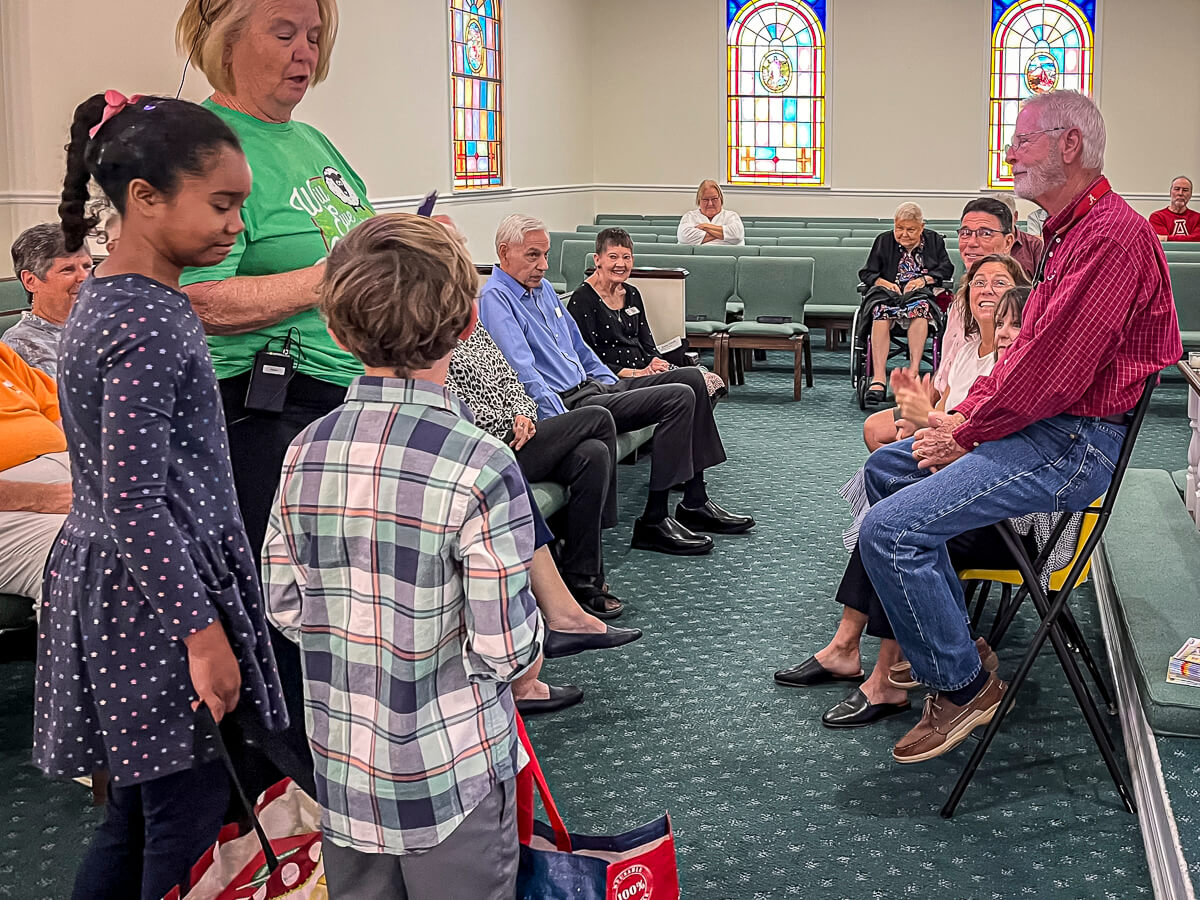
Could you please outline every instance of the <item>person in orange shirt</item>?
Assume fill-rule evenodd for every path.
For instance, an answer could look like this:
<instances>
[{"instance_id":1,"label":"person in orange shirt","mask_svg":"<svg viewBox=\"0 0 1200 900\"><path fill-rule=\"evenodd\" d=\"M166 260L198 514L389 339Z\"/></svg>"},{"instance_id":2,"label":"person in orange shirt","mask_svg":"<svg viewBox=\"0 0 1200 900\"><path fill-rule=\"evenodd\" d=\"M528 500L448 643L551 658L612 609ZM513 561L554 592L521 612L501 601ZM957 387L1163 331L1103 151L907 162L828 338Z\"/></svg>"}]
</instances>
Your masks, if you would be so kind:
<instances>
[{"instance_id":1,"label":"person in orange shirt","mask_svg":"<svg viewBox=\"0 0 1200 900\"><path fill-rule=\"evenodd\" d=\"M0 592L29 597L32 601L41 598L43 565L71 503L70 471L54 381L48 375L29 366L12 348L0 343Z\"/></svg>"}]
</instances>

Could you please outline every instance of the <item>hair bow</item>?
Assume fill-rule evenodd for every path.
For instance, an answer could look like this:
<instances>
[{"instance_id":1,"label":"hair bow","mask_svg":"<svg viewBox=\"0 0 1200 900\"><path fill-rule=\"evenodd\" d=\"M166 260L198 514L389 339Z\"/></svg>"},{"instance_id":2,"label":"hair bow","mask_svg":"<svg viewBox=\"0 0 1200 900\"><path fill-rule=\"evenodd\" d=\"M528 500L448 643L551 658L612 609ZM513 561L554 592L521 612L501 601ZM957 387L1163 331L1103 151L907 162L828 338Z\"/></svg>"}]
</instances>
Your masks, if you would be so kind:
<instances>
[{"instance_id":1,"label":"hair bow","mask_svg":"<svg viewBox=\"0 0 1200 900\"><path fill-rule=\"evenodd\" d=\"M137 103L145 95L137 94L127 97L115 90L107 90L104 95L106 104L100 122L90 129L89 137L93 139L107 121L122 111L128 106Z\"/></svg>"}]
</instances>

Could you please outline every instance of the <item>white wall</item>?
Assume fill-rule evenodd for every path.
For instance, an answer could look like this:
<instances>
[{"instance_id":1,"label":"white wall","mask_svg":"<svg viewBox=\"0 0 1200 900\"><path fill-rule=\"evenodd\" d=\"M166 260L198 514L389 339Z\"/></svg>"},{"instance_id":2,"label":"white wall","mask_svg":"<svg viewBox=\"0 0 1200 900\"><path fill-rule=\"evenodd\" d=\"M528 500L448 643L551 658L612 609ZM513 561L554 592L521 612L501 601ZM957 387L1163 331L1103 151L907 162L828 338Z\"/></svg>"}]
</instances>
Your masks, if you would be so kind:
<instances>
[{"instance_id":1,"label":"white wall","mask_svg":"<svg viewBox=\"0 0 1200 900\"><path fill-rule=\"evenodd\" d=\"M984 189L990 13L989 0L829 0L828 189L798 190L728 189L730 207L749 214L888 215L902 199L916 199L933 217L956 216L964 202ZM684 0L607 0L594 28L592 103L624 115L623 127L596 128L597 211L677 212L693 203L695 186L703 178L724 176L724 4ZM1194 62L1200 22L1199 0L1100 0L1098 98L1108 124L1108 173L1115 186L1145 212L1163 206L1171 177L1184 170L1200 174L1200 82ZM906 90L934 110L925 132L912 137L891 113L896 96Z\"/></svg>"},{"instance_id":2,"label":"white wall","mask_svg":"<svg viewBox=\"0 0 1200 900\"><path fill-rule=\"evenodd\" d=\"M592 143L584 131L585 108L577 101L585 95L591 72L588 46L562 37L587 33L591 0L514 0L506 6L506 123L509 191L451 195L447 4L438 0L342 0L341 27L329 80L314 89L297 110L297 117L325 131L366 181L372 198L386 208L415 209L420 197L435 187L440 193L439 209L458 219L477 258L491 260L494 227L501 216L516 209L545 218L552 228L569 228L592 217ZM95 4L81 0L0 0L0 101L8 126L0 168L0 246L7 247L20 228L52 218L64 163L63 151L74 106L91 94L110 87L129 93L175 93L184 62L173 49L173 28L181 4L167 0L119 0L120 16L104 16ZM197 101L209 93L203 75L192 69L183 96ZM86 64L63 63L71 53L86 57Z\"/></svg>"},{"instance_id":3,"label":"white wall","mask_svg":"<svg viewBox=\"0 0 1200 900\"><path fill-rule=\"evenodd\" d=\"M491 257L491 237L500 215L517 210L541 216L554 228L569 228L600 211L678 212L691 205L696 182L724 172L724 3L719 0L512 0L506 2L506 140L510 190L452 196L449 142L447 4L442 0L342 0L342 26L329 81L313 90L296 114L327 132L363 177L381 208L411 208L432 187L443 193L439 208L457 218L478 258ZM917 199L932 217L953 216L984 184L989 0L829 0L829 188L812 190L731 189L730 206L748 214L887 215L901 199ZM85 96L110 86L131 92L175 92L182 64L172 45L179 0L120 0L118 17L85 0L0 0L0 246L7 246L18 228L53 217L71 111ZM1109 125L1108 175L1143 212L1160 207L1171 177L1183 171L1200 176L1200 82L1195 72L1195 38L1200 32L1200 0L1100 0L1099 97ZM917 137L905 137L890 115L890 98L905 87L921 98L936 98L934 121ZM192 71L183 96L197 100L208 93L202 76Z\"/></svg>"}]
</instances>

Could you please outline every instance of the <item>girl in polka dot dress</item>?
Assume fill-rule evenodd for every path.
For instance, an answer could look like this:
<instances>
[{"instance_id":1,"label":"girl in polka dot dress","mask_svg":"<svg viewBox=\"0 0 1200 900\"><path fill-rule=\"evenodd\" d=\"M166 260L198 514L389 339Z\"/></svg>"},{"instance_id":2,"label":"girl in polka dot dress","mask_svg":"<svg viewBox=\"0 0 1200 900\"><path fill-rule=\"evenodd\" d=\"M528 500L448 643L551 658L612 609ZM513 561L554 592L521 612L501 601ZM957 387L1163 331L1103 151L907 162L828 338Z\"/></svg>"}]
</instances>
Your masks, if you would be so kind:
<instances>
[{"instance_id":1,"label":"girl in polka dot dress","mask_svg":"<svg viewBox=\"0 0 1200 900\"><path fill-rule=\"evenodd\" d=\"M243 228L239 213L252 179L237 138L214 114L187 102L151 97L130 101L111 91L86 100L75 111L60 213L67 246L78 250L95 221L84 213L93 176L124 220L121 244L82 288L60 341L59 393L73 476L72 508L48 561L39 633L34 762L50 776L76 776L107 768L111 777L108 811L77 874L74 897L159 899L179 882L186 888L189 869L217 836L228 803L229 785L210 731L197 716L202 701L217 720L230 713L258 716L269 729L281 728L287 720L265 622L255 565L236 503L221 403L201 324L177 282L183 266L213 266L225 257Z\"/></svg>"}]
</instances>

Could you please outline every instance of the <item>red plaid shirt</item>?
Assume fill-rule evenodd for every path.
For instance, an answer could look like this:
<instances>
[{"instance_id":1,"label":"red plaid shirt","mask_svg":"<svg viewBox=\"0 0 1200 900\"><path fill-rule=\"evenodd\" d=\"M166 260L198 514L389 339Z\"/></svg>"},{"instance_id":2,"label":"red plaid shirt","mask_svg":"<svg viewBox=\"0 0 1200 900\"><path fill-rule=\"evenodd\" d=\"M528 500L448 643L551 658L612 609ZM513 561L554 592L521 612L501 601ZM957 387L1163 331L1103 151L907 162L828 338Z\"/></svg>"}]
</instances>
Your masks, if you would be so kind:
<instances>
[{"instance_id":1,"label":"red plaid shirt","mask_svg":"<svg viewBox=\"0 0 1200 900\"><path fill-rule=\"evenodd\" d=\"M1147 221L1111 190L1099 197L1081 219L1076 208L1107 189L1107 181L1099 178L1077 201L1045 223L1043 234L1047 251L1044 278L1026 303L1021 334L990 376L978 378L965 399L954 409L968 420L954 432L954 439L966 449L1013 434L1034 422L1061 414L1104 418L1126 412L1135 407L1147 376L1180 360L1182 348L1167 264L1161 245Z\"/></svg>"}]
</instances>

